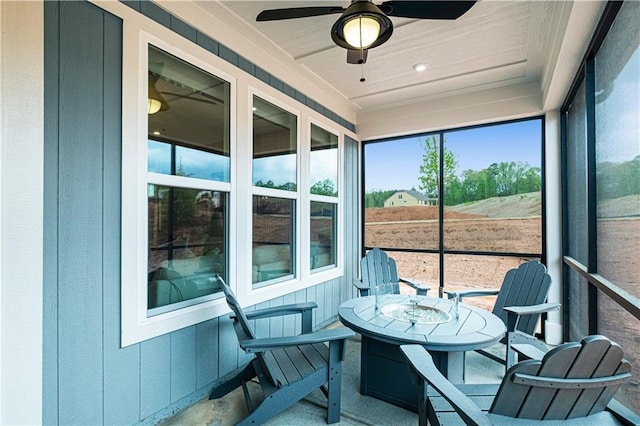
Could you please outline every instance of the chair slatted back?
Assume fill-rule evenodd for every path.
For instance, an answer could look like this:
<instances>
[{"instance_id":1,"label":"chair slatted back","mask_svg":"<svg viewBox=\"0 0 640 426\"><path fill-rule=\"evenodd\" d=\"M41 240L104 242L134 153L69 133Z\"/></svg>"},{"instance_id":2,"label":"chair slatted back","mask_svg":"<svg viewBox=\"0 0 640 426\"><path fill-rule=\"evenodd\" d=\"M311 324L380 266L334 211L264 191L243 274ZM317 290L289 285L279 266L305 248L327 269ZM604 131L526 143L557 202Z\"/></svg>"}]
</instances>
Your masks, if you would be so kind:
<instances>
[{"instance_id":1,"label":"chair slatted back","mask_svg":"<svg viewBox=\"0 0 640 426\"><path fill-rule=\"evenodd\" d=\"M328 347L323 344L314 344L285 349L278 349L255 353L258 368L271 382L275 387L280 388L302 379L312 371L328 364ZM226 298L227 303L234 313L233 323L235 331L239 341L255 339L256 336L234 293L222 278L218 275L218 280Z\"/></svg>"},{"instance_id":2,"label":"chair slatted back","mask_svg":"<svg viewBox=\"0 0 640 426\"><path fill-rule=\"evenodd\" d=\"M242 309L239 302L231 289L222 278L218 274L217 278L221 288L225 295L228 306L231 308L235 315L234 322L234 327L239 341L251 339L255 339L256 337L245 314Z\"/></svg>"},{"instance_id":3,"label":"chair slatted back","mask_svg":"<svg viewBox=\"0 0 640 426\"><path fill-rule=\"evenodd\" d=\"M380 294L399 294L400 290L399 287L397 269L395 260L377 247L375 247L368 252L361 260L360 264L363 284L368 285L370 289L371 295L375 291L374 287L383 285L383 290Z\"/></svg>"},{"instance_id":4,"label":"chair slatted back","mask_svg":"<svg viewBox=\"0 0 640 426\"><path fill-rule=\"evenodd\" d=\"M587 337L579 343L568 343L557 347L547 353L542 360L528 360L515 365L506 374L490 409L490 413L511 417L540 420L562 420L583 417L603 411L620 386L621 382L629 377L630 365L623 357L622 348L605 337L596 335Z\"/></svg>"},{"instance_id":5,"label":"chair slatted back","mask_svg":"<svg viewBox=\"0 0 640 426\"><path fill-rule=\"evenodd\" d=\"M547 272L545 266L539 262L534 260L522 264L516 269L509 270L506 274L493 308L493 313L501 318L506 325L507 319L507 313L502 309L506 306L529 306L544 303L547 297L551 283L551 277ZM521 317L517 329L529 335L533 335L540 317L540 315L530 315Z\"/></svg>"}]
</instances>

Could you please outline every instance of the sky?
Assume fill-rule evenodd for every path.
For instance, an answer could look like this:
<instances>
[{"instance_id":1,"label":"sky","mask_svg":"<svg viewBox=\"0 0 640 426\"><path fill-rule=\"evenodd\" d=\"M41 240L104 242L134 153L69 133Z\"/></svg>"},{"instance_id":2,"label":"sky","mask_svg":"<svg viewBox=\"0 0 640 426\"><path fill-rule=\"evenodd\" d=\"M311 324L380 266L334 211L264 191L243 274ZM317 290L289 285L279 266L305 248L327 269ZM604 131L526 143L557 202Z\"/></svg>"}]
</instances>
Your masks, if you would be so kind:
<instances>
[{"instance_id":1,"label":"sky","mask_svg":"<svg viewBox=\"0 0 640 426\"><path fill-rule=\"evenodd\" d=\"M229 182L230 166L230 161L229 157L178 146L176 150L177 162L188 176L196 178ZM254 159L252 163L252 170L254 182L260 180L264 182L271 180L276 186L297 181L296 174L297 154L283 155ZM309 185L329 179L336 184L338 167L338 148L332 149L315 150L311 152L311 167ZM169 144L156 141L148 140L148 170L152 172L170 174L171 170L171 148Z\"/></svg>"},{"instance_id":2,"label":"sky","mask_svg":"<svg viewBox=\"0 0 640 426\"><path fill-rule=\"evenodd\" d=\"M482 170L494 163L507 162L522 162L537 167L541 167L542 151L542 128L541 120L536 119L511 123L446 132L445 137L446 148L453 152L458 163L456 174L460 175L465 170ZM413 189L419 190L418 176L424 150L420 142L425 140L425 135L420 136L406 137L365 145L365 192L374 190Z\"/></svg>"}]
</instances>

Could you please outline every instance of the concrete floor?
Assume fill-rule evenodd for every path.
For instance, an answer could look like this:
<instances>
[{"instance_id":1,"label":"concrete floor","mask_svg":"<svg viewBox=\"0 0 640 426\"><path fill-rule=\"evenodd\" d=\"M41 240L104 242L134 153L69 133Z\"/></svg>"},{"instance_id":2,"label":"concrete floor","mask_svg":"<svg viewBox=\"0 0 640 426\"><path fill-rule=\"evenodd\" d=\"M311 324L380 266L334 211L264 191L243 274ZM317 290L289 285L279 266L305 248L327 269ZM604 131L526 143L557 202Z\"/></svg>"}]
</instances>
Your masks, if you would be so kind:
<instances>
[{"instance_id":1,"label":"concrete floor","mask_svg":"<svg viewBox=\"0 0 640 426\"><path fill-rule=\"evenodd\" d=\"M416 425L418 420L417 414L368 396L362 396L359 392L360 368L360 340L357 336L347 341L347 353L343 368L342 400L340 425L370 425L383 426ZM160 426L204 425L221 426L234 425L246 416L247 410L241 387L217 401L206 398L161 423ZM316 391L269 421L266 425L326 425L326 410L323 405L326 400L320 390ZM489 359L473 352L467 353L466 372L467 383L499 383L504 373L504 367ZM258 398L261 392L257 383L250 383L250 392Z\"/></svg>"}]
</instances>

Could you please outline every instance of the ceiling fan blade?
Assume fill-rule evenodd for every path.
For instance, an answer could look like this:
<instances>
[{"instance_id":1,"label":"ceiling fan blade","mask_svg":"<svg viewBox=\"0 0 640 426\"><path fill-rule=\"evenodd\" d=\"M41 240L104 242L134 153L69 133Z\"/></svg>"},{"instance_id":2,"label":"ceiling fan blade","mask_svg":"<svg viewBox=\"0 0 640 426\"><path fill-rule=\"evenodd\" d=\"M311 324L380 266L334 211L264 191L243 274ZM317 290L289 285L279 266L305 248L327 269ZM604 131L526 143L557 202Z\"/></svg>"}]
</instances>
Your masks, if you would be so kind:
<instances>
[{"instance_id":1,"label":"ceiling fan blade","mask_svg":"<svg viewBox=\"0 0 640 426\"><path fill-rule=\"evenodd\" d=\"M346 9L339 7L319 7L284 8L278 9L264 10L258 14L256 21L269 21L291 19L309 17L325 15L339 13L343 13Z\"/></svg>"},{"instance_id":2,"label":"ceiling fan blade","mask_svg":"<svg viewBox=\"0 0 640 426\"><path fill-rule=\"evenodd\" d=\"M352 64L362 64L366 63L367 58L368 54L368 50L366 49L361 50L353 49L347 49L347 63Z\"/></svg>"},{"instance_id":3,"label":"ceiling fan blade","mask_svg":"<svg viewBox=\"0 0 640 426\"><path fill-rule=\"evenodd\" d=\"M454 20L466 13L477 1L412 1L392 0L384 2L378 6L387 16L426 19L431 19Z\"/></svg>"}]
</instances>

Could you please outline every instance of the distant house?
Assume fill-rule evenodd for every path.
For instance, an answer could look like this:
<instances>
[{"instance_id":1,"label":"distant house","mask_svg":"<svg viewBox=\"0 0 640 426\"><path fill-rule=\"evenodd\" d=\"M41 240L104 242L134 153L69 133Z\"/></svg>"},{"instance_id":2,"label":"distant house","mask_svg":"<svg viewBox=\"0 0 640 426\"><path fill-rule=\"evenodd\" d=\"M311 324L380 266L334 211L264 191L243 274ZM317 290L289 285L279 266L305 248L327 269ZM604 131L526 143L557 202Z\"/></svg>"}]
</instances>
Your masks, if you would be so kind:
<instances>
[{"instance_id":1,"label":"distant house","mask_svg":"<svg viewBox=\"0 0 640 426\"><path fill-rule=\"evenodd\" d=\"M408 190L404 191L397 191L384 202L384 207L413 206L432 206L437 205L437 198L430 198L423 194L417 191L413 190Z\"/></svg>"}]
</instances>

